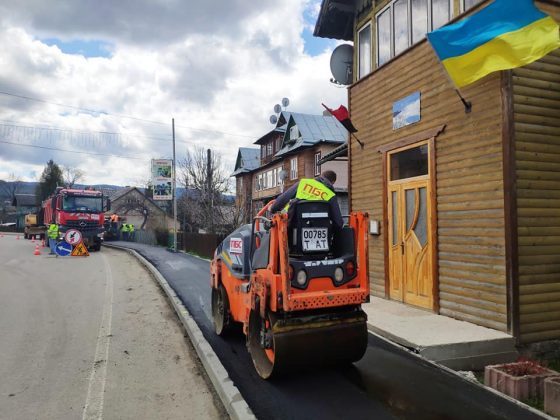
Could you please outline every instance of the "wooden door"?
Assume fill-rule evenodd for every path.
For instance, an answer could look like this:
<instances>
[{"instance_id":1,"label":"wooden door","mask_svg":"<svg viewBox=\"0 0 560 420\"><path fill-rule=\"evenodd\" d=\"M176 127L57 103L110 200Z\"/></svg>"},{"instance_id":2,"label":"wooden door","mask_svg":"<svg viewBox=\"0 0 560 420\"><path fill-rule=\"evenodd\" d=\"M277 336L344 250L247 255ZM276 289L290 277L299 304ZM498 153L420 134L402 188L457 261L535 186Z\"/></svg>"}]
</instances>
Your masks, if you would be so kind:
<instances>
[{"instance_id":1,"label":"wooden door","mask_svg":"<svg viewBox=\"0 0 560 420\"><path fill-rule=\"evenodd\" d=\"M388 164L389 169L387 190L388 194L388 201L389 291L389 296L393 299L421 307L432 309L434 301L434 285L432 259L433 251L431 217L433 211L430 199L431 195L431 186L428 161L425 165L418 163L419 159L428 159L428 153L407 149L408 154L397 156L402 150L390 153L387 159L394 159ZM414 168L406 168L412 160ZM428 144L419 146L428 148ZM419 148L418 144L412 148ZM401 160L395 164L394 160Z\"/></svg>"}]
</instances>

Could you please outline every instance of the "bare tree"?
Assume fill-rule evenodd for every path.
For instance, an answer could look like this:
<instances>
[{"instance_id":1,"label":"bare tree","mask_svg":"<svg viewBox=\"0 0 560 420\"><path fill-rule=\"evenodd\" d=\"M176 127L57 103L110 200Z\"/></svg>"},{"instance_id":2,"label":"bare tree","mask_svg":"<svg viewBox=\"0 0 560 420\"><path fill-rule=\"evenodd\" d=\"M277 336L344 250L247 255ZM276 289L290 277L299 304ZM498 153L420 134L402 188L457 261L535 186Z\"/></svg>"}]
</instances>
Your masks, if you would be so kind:
<instances>
[{"instance_id":1,"label":"bare tree","mask_svg":"<svg viewBox=\"0 0 560 420\"><path fill-rule=\"evenodd\" d=\"M63 178L64 184L66 188L72 188L73 186L84 178L85 174L81 169L68 166L64 166L63 169Z\"/></svg>"},{"instance_id":2,"label":"bare tree","mask_svg":"<svg viewBox=\"0 0 560 420\"><path fill-rule=\"evenodd\" d=\"M140 214L144 217L141 225L139 229L144 231L149 215L150 217L150 209L148 205L148 199L144 196L141 197L135 196L127 200L123 200L117 205L113 208L114 213L120 216L125 216L131 213L136 214Z\"/></svg>"},{"instance_id":3,"label":"bare tree","mask_svg":"<svg viewBox=\"0 0 560 420\"><path fill-rule=\"evenodd\" d=\"M13 173L9 174L8 181L0 180L0 187L3 194L8 197L11 203L13 202L16 194L22 182L20 178Z\"/></svg>"},{"instance_id":4,"label":"bare tree","mask_svg":"<svg viewBox=\"0 0 560 420\"><path fill-rule=\"evenodd\" d=\"M201 228L209 232L214 233L228 229L230 224L232 206L224 197L230 187L230 178L222 164L221 158L219 154L198 147L187 151L187 155L179 164L179 183L185 187L186 192L181 201L181 209L183 213L183 220L194 229Z\"/></svg>"}]
</instances>

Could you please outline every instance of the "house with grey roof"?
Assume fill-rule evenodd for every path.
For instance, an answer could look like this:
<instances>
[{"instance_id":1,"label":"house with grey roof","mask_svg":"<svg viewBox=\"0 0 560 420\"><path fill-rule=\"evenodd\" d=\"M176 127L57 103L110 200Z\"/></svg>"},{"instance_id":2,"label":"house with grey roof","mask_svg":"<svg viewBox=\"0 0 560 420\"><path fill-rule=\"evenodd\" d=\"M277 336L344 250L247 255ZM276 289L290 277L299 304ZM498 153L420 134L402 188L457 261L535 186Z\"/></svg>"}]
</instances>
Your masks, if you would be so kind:
<instances>
[{"instance_id":1,"label":"house with grey roof","mask_svg":"<svg viewBox=\"0 0 560 420\"><path fill-rule=\"evenodd\" d=\"M16 208L16 230L23 230L25 223L25 215L31 213L35 213L39 210L40 206L38 197L34 194L22 194L16 193L12 202L12 206Z\"/></svg>"},{"instance_id":2,"label":"house with grey roof","mask_svg":"<svg viewBox=\"0 0 560 420\"><path fill-rule=\"evenodd\" d=\"M260 167L261 162L260 155L261 151L256 148L250 148L242 147L239 148L234 171L231 176L236 177L236 206L242 213L240 216L243 223L248 223L252 216L252 201L253 177L252 173Z\"/></svg>"},{"instance_id":3,"label":"house with grey roof","mask_svg":"<svg viewBox=\"0 0 560 420\"><path fill-rule=\"evenodd\" d=\"M250 217L245 220L250 220L255 213L267 203L302 178L312 178L329 169L337 172L337 181L334 185L343 215L348 213L348 192L347 161L332 160L325 163L321 162L322 157L345 144L348 136L347 130L331 115L317 115L289 112L280 112L278 120L273 129L265 134L254 143L260 147L260 161L257 167L252 169L246 169L243 173L243 180L239 181L241 174L237 163L234 175L237 179L237 200L246 200L251 197ZM247 188L248 174L251 174L250 194Z\"/></svg>"}]
</instances>

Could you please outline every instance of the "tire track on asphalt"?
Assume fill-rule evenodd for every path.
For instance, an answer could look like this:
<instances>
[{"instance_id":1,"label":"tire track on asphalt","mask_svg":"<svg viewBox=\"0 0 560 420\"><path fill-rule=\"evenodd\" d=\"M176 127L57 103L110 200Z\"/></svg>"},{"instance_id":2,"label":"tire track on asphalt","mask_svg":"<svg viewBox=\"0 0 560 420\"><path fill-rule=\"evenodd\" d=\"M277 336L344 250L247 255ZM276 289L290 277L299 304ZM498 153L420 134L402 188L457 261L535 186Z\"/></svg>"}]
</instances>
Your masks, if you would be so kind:
<instances>
[{"instance_id":1,"label":"tire track on asphalt","mask_svg":"<svg viewBox=\"0 0 560 420\"><path fill-rule=\"evenodd\" d=\"M99 419L103 419L103 412L104 396L107 373L108 357L111 335L112 316L114 289L113 279L110 265L105 255L101 254L105 267L106 281L105 294L101 324L99 329L95 353L92 366L87 395L82 415L82 420Z\"/></svg>"}]
</instances>

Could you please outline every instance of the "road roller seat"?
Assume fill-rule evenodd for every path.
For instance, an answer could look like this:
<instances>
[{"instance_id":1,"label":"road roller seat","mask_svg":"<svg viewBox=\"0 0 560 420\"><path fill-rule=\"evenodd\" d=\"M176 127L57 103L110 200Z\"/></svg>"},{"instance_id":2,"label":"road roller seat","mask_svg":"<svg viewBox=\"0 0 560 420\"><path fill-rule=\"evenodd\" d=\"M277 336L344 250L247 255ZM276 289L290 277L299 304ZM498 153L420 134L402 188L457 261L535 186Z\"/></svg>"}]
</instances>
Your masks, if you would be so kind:
<instances>
[{"instance_id":1,"label":"road roller seat","mask_svg":"<svg viewBox=\"0 0 560 420\"><path fill-rule=\"evenodd\" d=\"M328 202L320 201L294 201L290 206L289 212L288 233L288 240L290 256L311 256L322 257L327 255L331 252L332 248L334 229Z\"/></svg>"}]
</instances>

